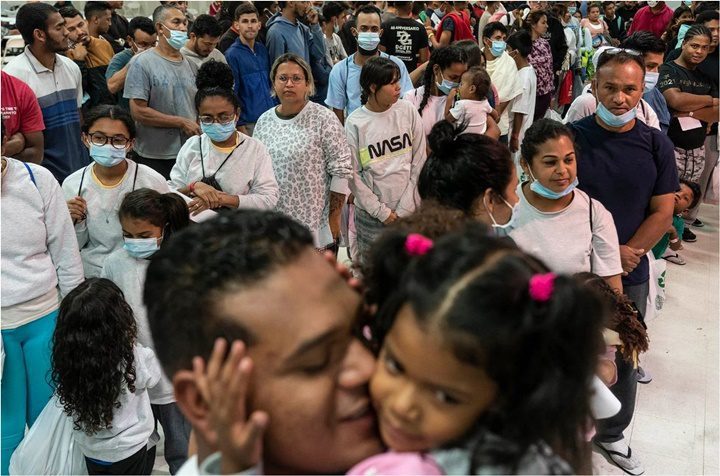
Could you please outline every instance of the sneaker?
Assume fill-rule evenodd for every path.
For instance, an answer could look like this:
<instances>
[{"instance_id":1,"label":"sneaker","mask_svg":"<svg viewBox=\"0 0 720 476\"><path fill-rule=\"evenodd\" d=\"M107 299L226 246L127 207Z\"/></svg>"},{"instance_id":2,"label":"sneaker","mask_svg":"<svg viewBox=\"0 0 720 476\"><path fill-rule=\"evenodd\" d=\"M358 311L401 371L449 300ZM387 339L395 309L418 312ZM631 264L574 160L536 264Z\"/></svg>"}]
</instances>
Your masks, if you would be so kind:
<instances>
[{"instance_id":1,"label":"sneaker","mask_svg":"<svg viewBox=\"0 0 720 476\"><path fill-rule=\"evenodd\" d=\"M696 236L689 228L685 228L683 232L682 239L682 241L691 243L697 241L697 237Z\"/></svg>"},{"instance_id":2,"label":"sneaker","mask_svg":"<svg viewBox=\"0 0 720 476\"><path fill-rule=\"evenodd\" d=\"M595 442L595 444L605 452L612 462L628 474L635 476L642 475L645 471L642 462L632 456L632 451L624 440L610 443L600 442Z\"/></svg>"},{"instance_id":3,"label":"sneaker","mask_svg":"<svg viewBox=\"0 0 720 476\"><path fill-rule=\"evenodd\" d=\"M699 228L704 227L704 223L699 219L695 219L693 223L692 224L693 227L695 227Z\"/></svg>"},{"instance_id":4,"label":"sneaker","mask_svg":"<svg viewBox=\"0 0 720 476\"><path fill-rule=\"evenodd\" d=\"M664 259L670 262L680 265L686 265L686 261L677 253L673 253L668 255L664 255L663 258Z\"/></svg>"},{"instance_id":5,"label":"sneaker","mask_svg":"<svg viewBox=\"0 0 720 476\"><path fill-rule=\"evenodd\" d=\"M636 378L637 382L643 384L647 384L651 382L653 378L651 374L643 369L642 367L638 366L637 370L637 374Z\"/></svg>"}]
</instances>

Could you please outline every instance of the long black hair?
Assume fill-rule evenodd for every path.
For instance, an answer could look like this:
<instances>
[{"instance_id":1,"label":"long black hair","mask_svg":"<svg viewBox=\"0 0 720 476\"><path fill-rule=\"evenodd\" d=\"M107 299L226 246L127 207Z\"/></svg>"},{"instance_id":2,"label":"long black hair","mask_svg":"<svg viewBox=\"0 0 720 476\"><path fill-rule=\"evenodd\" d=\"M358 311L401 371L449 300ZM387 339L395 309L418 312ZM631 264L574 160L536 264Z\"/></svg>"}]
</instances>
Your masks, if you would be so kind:
<instances>
[{"instance_id":1,"label":"long black hair","mask_svg":"<svg viewBox=\"0 0 720 476\"><path fill-rule=\"evenodd\" d=\"M189 209L184 199L177 194L171 192L162 194L153 189L141 188L128 193L123 199L118 214L121 221L124 216L148 221L153 225L164 229L163 242L164 244L172 234L181 230L189 225Z\"/></svg>"},{"instance_id":2,"label":"long black hair","mask_svg":"<svg viewBox=\"0 0 720 476\"><path fill-rule=\"evenodd\" d=\"M449 68L454 63L467 63L468 59L467 55L464 49L455 45L441 47L434 50L427 65L423 79L424 92L423 97L418 108L418 112L422 117L423 111L427 104L433 87L435 82L435 75L434 66L437 65L443 70Z\"/></svg>"},{"instance_id":3,"label":"long black hair","mask_svg":"<svg viewBox=\"0 0 720 476\"><path fill-rule=\"evenodd\" d=\"M459 361L482 368L498 388L497 397L487 412L479 418L473 431L474 435L494 434L511 443L500 447L479 444L473 448L471 474L477 474L478 468L501 465L516 469L531 446L543 441L577 471L586 467L589 455L584 437L590 420L591 381L595 373L598 354L603 350L602 331L607 314L602 302L595 293L582 287L570 277L549 275L549 269L537 259L523 253L510 241L487 236L485 228L469 225L464 229L439 238L425 255L411 258L395 291L378 313L374 333L381 339L390 331L401 308L409 304L419 326L429 332L437 333ZM540 279L551 279L547 298L541 298L531 292L531 282ZM406 232L399 231L385 238L388 247L393 239L401 249L408 236Z\"/></svg>"},{"instance_id":4,"label":"long black hair","mask_svg":"<svg viewBox=\"0 0 720 476\"><path fill-rule=\"evenodd\" d=\"M369 98L372 93L371 86L376 86L376 91L385 85L394 83L400 79L401 73L399 67L392 60L380 56L376 56L369 59L362 68L359 82L361 87L361 104L366 104Z\"/></svg>"},{"instance_id":5,"label":"long black hair","mask_svg":"<svg viewBox=\"0 0 720 476\"><path fill-rule=\"evenodd\" d=\"M137 335L136 323L132 310L124 298L122 291L110 280L101 278L92 278L85 281L67 295L62 301L53 338L52 361L52 379L57 386L56 391L65 412L72 416L75 429L90 435L112 427L113 411L120 406L118 399L126 387L129 392L135 392L135 377L134 346Z\"/></svg>"}]
</instances>

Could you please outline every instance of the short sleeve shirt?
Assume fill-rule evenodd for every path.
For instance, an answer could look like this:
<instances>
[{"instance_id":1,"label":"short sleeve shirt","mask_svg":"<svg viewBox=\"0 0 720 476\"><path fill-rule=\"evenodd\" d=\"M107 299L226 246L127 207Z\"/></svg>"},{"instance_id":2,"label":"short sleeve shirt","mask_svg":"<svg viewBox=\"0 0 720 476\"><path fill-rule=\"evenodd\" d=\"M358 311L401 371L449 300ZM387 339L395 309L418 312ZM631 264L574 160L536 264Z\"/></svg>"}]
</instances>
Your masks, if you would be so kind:
<instances>
[{"instance_id":1,"label":"short sleeve shirt","mask_svg":"<svg viewBox=\"0 0 720 476\"><path fill-rule=\"evenodd\" d=\"M133 57L133 53L131 49L124 49L123 51L113 56L107 68L105 76L107 81L116 73L128 65L128 64ZM119 96L118 105L128 110L129 110L129 100L123 97L123 91L120 91L118 95Z\"/></svg>"},{"instance_id":2,"label":"short sleeve shirt","mask_svg":"<svg viewBox=\"0 0 720 476\"><path fill-rule=\"evenodd\" d=\"M424 26L412 18L405 18L395 17L383 25L383 35L381 39L381 45L385 47L387 53L400 59L405 65L408 71L412 71L416 69L419 61L418 57L420 50L427 48L429 44L426 30Z\"/></svg>"},{"instance_id":3,"label":"short sleeve shirt","mask_svg":"<svg viewBox=\"0 0 720 476\"><path fill-rule=\"evenodd\" d=\"M622 133L608 131L598 125L594 114L568 125L574 133L578 156L578 177L581 188L595 200L599 200L611 214L616 226L620 245L624 245L630 240L647 217L649 204L652 197L676 192L679 184L673 146L670 140L660 131L650 127L640 121L635 121L635 126L629 131ZM622 280L625 285L639 285L649 280L648 259L644 256L636 269Z\"/></svg>"},{"instance_id":4,"label":"short sleeve shirt","mask_svg":"<svg viewBox=\"0 0 720 476\"><path fill-rule=\"evenodd\" d=\"M0 71L0 76L2 81L0 95L0 107L7 137L11 136L18 132L24 133L24 134L41 131L45 129L41 110L36 97L32 90L22 81L8 74L4 71Z\"/></svg>"}]
</instances>

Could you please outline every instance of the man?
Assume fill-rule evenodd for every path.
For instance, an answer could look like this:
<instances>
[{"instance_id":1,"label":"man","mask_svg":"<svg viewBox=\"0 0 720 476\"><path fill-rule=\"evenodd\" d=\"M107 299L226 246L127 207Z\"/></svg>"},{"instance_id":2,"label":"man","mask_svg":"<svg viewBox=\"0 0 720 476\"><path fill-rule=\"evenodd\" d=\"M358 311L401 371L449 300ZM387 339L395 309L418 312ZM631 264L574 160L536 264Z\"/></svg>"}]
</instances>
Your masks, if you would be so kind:
<instances>
[{"instance_id":1,"label":"man","mask_svg":"<svg viewBox=\"0 0 720 476\"><path fill-rule=\"evenodd\" d=\"M623 41L626 36L626 23L624 19L616 13L616 6L614 1L605 1L602 3L603 13L603 18L607 25L613 46L618 46L622 40Z\"/></svg>"},{"instance_id":2,"label":"man","mask_svg":"<svg viewBox=\"0 0 720 476\"><path fill-rule=\"evenodd\" d=\"M649 268L645 253L655 245L671 225L674 205L674 192L679 188L672 144L665 134L636 120L633 113L642 96L645 72L643 57L635 53L621 51L601 54L592 87L599 104L597 113L569 125L574 133L579 155L583 159L578 161L578 179L583 185L583 190L606 207L613 217L618 233L622 266L624 271L623 290L644 316L649 292ZM618 381L611 389L624 405L616 416L598 422L598 431L595 442L608 453L611 459L625 471L634 475L643 474L642 464L632 453L624 439L623 432L631 420L635 402L637 372L621 357L617 357Z\"/></svg>"},{"instance_id":3,"label":"man","mask_svg":"<svg viewBox=\"0 0 720 476\"><path fill-rule=\"evenodd\" d=\"M216 49L222 32L217 19L205 14L196 17L189 35L189 40L184 47L180 50L184 57L196 65L198 69L205 61L213 60L226 63L225 57L222 52Z\"/></svg>"},{"instance_id":4,"label":"man","mask_svg":"<svg viewBox=\"0 0 720 476\"><path fill-rule=\"evenodd\" d=\"M68 33L65 20L54 7L43 3L31 3L21 6L16 15L16 25L27 46L22 54L15 57L5 66L4 71L26 83L34 92L40 105L45 126L44 135L44 158L43 163L61 183L68 175L89 163L87 150L81 141L80 110L82 103L81 73L79 67L71 60L59 54L68 50Z\"/></svg>"},{"instance_id":5,"label":"man","mask_svg":"<svg viewBox=\"0 0 720 476\"><path fill-rule=\"evenodd\" d=\"M357 12L362 6L374 3L370 1L356 1L352 3L354 9L353 14L349 16L339 32L344 47L346 52L356 51L357 47L357 38L352 34L352 29L356 27L356 18Z\"/></svg>"},{"instance_id":6,"label":"man","mask_svg":"<svg viewBox=\"0 0 720 476\"><path fill-rule=\"evenodd\" d=\"M328 84L328 79L332 65L327 62L325 55L325 46L324 35L320 27L318 12L306 1L289 1L287 2L277 2L282 10L268 21L267 45L271 66L279 56L288 53L293 53L301 57L311 66L316 88L316 95L311 99L316 102L322 102L327 94ZM309 27L299 20L307 20Z\"/></svg>"},{"instance_id":7,"label":"man","mask_svg":"<svg viewBox=\"0 0 720 476\"><path fill-rule=\"evenodd\" d=\"M500 115L499 127L501 135L500 140L507 145L510 126L508 104L523 92L523 88L515 61L505 51L506 47L507 29L501 22L492 22L487 24L483 32L483 51L486 61L486 69L491 78L492 84L496 87L498 94L498 101L495 108Z\"/></svg>"},{"instance_id":8,"label":"man","mask_svg":"<svg viewBox=\"0 0 720 476\"><path fill-rule=\"evenodd\" d=\"M105 73L108 65L114 54L112 47L109 42L100 36L108 30L110 18L110 8L102 9L107 6L106 2L87 2L85 9L86 15L91 14L94 20L86 22L82 15L72 7L63 7L59 13L66 19L70 42L74 46L67 52L67 56L78 64L84 76L84 112L100 104L116 104L116 99L108 90L105 78Z\"/></svg>"},{"instance_id":9,"label":"man","mask_svg":"<svg viewBox=\"0 0 720 476\"><path fill-rule=\"evenodd\" d=\"M626 39L622 44L623 48L637 51L643 54L646 69L643 100L647 102L652 109L657 115L660 128L664 133L667 133L671 118L665 98L657 87L657 83L659 78L659 67L663 64L666 47L666 43L649 32L645 31L635 33Z\"/></svg>"},{"instance_id":10,"label":"man","mask_svg":"<svg viewBox=\"0 0 720 476\"><path fill-rule=\"evenodd\" d=\"M664 1L648 1L646 6L640 8L634 16L627 34L630 35L637 31L649 31L659 38L660 38L665 31L672 20L673 14L673 10L668 7Z\"/></svg>"},{"instance_id":11,"label":"man","mask_svg":"<svg viewBox=\"0 0 720 476\"><path fill-rule=\"evenodd\" d=\"M720 49L718 49L719 25L720 13L716 10L705 10L698 14L696 22L703 25L710 30L712 38L706 59L697 66L697 70L709 77L713 82L717 91L719 86L718 82L720 69ZM703 194L705 193L713 170L718 160L718 123L714 121L705 140L705 165L699 181L700 188ZM702 200L685 214L686 221L696 227L701 227L705 224L696 217ZM673 61L679 57L682 49L678 48L669 53L666 61ZM696 240L695 234L686 226L684 235L692 241Z\"/></svg>"},{"instance_id":12,"label":"man","mask_svg":"<svg viewBox=\"0 0 720 476\"><path fill-rule=\"evenodd\" d=\"M43 158L44 142L43 135L44 125L42 113L36 97L32 90L22 81L8 74L4 71L0 71L1 84L0 95L0 108L7 139L4 144L5 155L27 162L41 164Z\"/></svg>"},{"instance_id":13,"label":"man","mask_svg":"<svg viewBox=\"0 0 720 476\"><path fill-rule=\"evenodd\" d=\"M448 45L456 41L474 39L470 22L470 16L467 10L467 6L468 2L462 1L456 1L454 2L442 2L439 11L443 13L441 20L434 35L430 39L434 48Z\"/></svg>"},{"instance_id":14,"label":"man","mask_svg":"<svg viewBox=\"0 0 720 476\"><path fill-rule=\"evenodd\" d=\"M337 34L345 23L346 17L346 7L339 2L331 1L325 3L322 8L322 18L321 22L325 43L325 53L328 64L333 65L347 57L347 54L342 43L341 37Z\"/></svg>"},{"instance_id":15,"label":"man","mask_svg":"<svg viewBox=\"0 0 720 476\"><path fill-rule=\"evenodd\" d=\"M124 97L130 100L130 110L134 120L139 124L134 151L134 156L138 162L147 165L168 178L178 152L188 137L200 134L194 100L197 89L195 85L196 68L179 52L187 41L187 18L180 9L170 5L160 5L153 13L153 21L159 42L157 46L139 55L134 56L129 63L125 84Z\"/></svg>"},{"instance_id":16,"label":"man","mask_svg":"<svg viewBox=\"0 0 720 476\"><path fill-rule=\"evenodd\" d=\"M107 2L111 8L111 24L109 30L104 36L111 44L115 54L122 52L125 48L125 41L129 34L129 23L126 17L116 12L117 10L122 9L124 2L122 1L113 1L111 2Z\"/></svg>"},{"instance_id":17,"label":"man","mask_svg":"<svg viewBox=\"0 0 720 476\"><path fill-rule=\"evenodd\" d=\"M626 23L631 22L634 16L637 12L640 6L639 2L632 0L634 1L618 1L617 4L616 12Z\"/></svg>"},{"instance_id":18,"label":"man","mask_svg":"<svg viewBox=\"0 0 720 476\"><path fill-rule=\"evenodd\" d=\"M400 59L380 52L378 48L383 31L381 27L381 11L373 5L366 5L359 8L356 14L356 25L353 29L353 34L357 39L357 51L334 66L331 71L327 98L325 104L331 107L340 120L344 124L345 118L361 105L360 100L360 74L363 66L371 58L379 55L390 59L399 66L401 74L401 95L413 88L406 67ZM364 38L358 38L362 32Z\"/></svg>"},{"instance_id":19,"label":"man","mask_svg":"<svg viewBox=\"0 0 720 476\"><path fill-rule=\"evenodd\" d=\"M114 56L110 62L106 71L106 76L107 86L110 93L115 94L119 105L130 111L130 106L129 100L123 97L124 88L127 75L129 62L136 54L141 53L153 47L157 44L157 34L153 22L148 18L141 16L133 18L128 27L128 35L122 42L129 47Z\"/></svg>"},{"instance_id":20,"label":"man","mask_svg":"<svg viewBox=\"0 0 720 476\"><path fill-rule=\"evenodd\" d=\"M387 53L400 59L405 65L408 72L412 72L421 64L425 63L429 57L429 43L427 31L424 26L412 18L413 2L394 2L397 14L394 18L386 22L382 26L381 49Z\"/></svg>"},{"instance_id":21,"label":"man","mask_svg":"<svg viewBox=\"0 0 720 476\"><path fill-rule=\"evenodd\" d=\"M234 81L234 91L240 102L240 117L238 123L247 135L252 135L256 121L263 113L273 107L275 103L271 95L271 83L269 75L270 66L268 52L264 45L256 40L260 27L258 11L252 3L245 3L236 8L237 24L239 36L235 42L226 52L227 61L233 71Z\"/></svg>"},{"instance_id":22,"label":"man","mask_svg":"<svg viewBox=\"0 0 720 476\"><path fill-rule=\"evenodd\" d=\"M312 236L306 228L278 212L239 210L187 229L172 238L154 257L147 272L144 297L158 357L173 382L178 405L193 426L198 443L198 460L204 470L217 459L206 457L217 448L218 436L212 431L208 404L204 399L203 383L193 371L193 358L198 355L208 361L215 339L243 340L253 364L246 402L237 402L250 413L263 411L269 417L263 436L261 462L264 474L342 474L359 461L382 451L367 390L368 381L374 367L373 357L356 337L362 310L362 300L314 248Z\"/></svg>"}]
</instances>

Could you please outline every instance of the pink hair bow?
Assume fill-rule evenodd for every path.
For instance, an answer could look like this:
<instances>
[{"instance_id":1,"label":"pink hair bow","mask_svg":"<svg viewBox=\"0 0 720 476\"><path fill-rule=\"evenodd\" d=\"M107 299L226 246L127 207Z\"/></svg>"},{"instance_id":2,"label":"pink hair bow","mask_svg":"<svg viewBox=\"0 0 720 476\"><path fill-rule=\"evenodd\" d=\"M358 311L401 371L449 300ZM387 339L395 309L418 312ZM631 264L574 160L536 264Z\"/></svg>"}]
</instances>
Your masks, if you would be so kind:
<instances>
[{"instance_id":1,"label":"pink hair bow","mask_svg":"<svg viewBox=\"0 0 720 476\"><path fill-rule=\"evenodd\" d=\"M529 294L532 300L542 303L549 301L553 293L554 287L555 273L546 273L544 274L536 274L531 277L529 283Z\"/></svg>"},{"instance_id":2,"label":"pink hair bow","mask_svg":"<svg viewBox=\"0 0 720 476\"><path fill-rule=\"evenodd\" d=\"M420 234L412 233L407 236L405 243L405 249L408 254L412 256L421 256L426 254L433 246L433 241L430 239Z\"/></svg>"}]
</instances>

